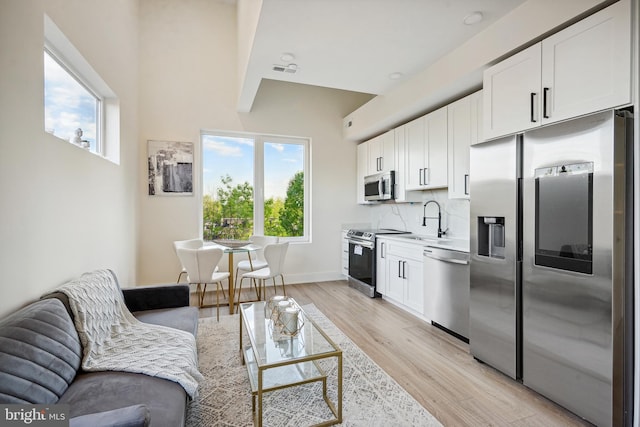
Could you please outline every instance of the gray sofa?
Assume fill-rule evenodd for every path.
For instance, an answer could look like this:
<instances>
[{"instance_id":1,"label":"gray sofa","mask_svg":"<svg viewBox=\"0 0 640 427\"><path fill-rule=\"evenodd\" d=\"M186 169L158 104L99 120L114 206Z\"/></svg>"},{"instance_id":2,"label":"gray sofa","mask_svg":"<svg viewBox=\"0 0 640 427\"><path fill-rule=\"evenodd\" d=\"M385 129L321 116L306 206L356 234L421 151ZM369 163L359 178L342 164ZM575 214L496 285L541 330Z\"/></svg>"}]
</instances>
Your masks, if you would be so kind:
<instances>
[{"instance_id":1,"label":"gray sofa","mask_svg":"<svg viewBox=\"0 0 640 427\"><path fill-rule=\"evenodd\" d=\"M110 371L98 372L85 372L81 370L82 347L73 323L72 315L65 295L60 293L49 295L0 320L0 404L69 404L70 426L184 426L188 398L184 390L178 383L142 374ZM141 321L181 329L197 335L198 309L189 305L189 289L187 285L168 285L123 289L125 302L130 311Z\"/></svg>"}]
</instances>

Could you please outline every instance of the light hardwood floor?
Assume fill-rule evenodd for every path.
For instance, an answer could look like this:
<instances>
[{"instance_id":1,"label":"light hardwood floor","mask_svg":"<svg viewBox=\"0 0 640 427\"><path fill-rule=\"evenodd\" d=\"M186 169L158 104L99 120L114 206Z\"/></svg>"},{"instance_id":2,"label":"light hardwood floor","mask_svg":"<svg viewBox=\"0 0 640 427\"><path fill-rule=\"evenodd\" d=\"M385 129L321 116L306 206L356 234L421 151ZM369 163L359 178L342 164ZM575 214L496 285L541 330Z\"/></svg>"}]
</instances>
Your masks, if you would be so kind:
<instances>
[{"instance_id":1,"label":"light hardwood floor","mask_svg":"<svg viewBox=\"0 0 640 427\"><path fill-rule=\"evenodd\" d=\"M588 426L589 424L522 385L486 365L480 363L471 356L468 345L443 331L407 313L381 298L371 299L348 287L346 280L286 286L288 296L293 296L300 305L313 303L354 342L445 426ZM215 308L201 309L201 317L215 316ZM220 307L221 312L228 313L228 307ZM273 295L273 288L268 286L268 295Z\"/></svg>"}]
</instances>

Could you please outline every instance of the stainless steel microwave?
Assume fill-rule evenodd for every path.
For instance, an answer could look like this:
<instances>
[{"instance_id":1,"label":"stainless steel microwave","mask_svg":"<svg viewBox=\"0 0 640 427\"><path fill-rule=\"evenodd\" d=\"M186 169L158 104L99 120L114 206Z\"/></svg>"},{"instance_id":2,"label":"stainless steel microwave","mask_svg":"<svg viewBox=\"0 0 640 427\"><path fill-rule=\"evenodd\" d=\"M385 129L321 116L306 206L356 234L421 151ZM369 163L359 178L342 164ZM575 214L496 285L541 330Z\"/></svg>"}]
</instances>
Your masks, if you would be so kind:
<instances>
[{"instance_id":1,"label":"stainless steel microwave","mask_svg":"<svg viewBox=\"0 0 640 427\"><path fill-rule=\"evenodd\" d=\"M395 198L394 192L395 180L395 171L388 171L390 172L385 172L367 176L364 179L364 197L366 201L378 201L391 200Z\"/></svg>"}]
</instances>

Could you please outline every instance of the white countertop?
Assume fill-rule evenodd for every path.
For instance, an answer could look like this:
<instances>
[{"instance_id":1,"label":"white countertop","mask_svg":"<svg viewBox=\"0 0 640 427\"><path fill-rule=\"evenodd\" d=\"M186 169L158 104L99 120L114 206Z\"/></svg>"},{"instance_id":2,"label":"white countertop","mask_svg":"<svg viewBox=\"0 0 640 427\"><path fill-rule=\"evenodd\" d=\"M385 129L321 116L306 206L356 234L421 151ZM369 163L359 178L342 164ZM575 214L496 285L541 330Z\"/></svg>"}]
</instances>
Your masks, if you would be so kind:
<instances>
[{"instance_id":1,"label":"white countertop","mask_svg":"<svg viewBox=\"0 0 640 427\"><path fill-rule=\"evenodd\" d=\"M400 235L379 235L377 239L386 239L419 245L425 247L435 247L469 253L470 249L469 240L465 239L453 238L446 237L440 238L433 236L429 236L414 234L402 234Z\"/></svg>"}]
</instances>

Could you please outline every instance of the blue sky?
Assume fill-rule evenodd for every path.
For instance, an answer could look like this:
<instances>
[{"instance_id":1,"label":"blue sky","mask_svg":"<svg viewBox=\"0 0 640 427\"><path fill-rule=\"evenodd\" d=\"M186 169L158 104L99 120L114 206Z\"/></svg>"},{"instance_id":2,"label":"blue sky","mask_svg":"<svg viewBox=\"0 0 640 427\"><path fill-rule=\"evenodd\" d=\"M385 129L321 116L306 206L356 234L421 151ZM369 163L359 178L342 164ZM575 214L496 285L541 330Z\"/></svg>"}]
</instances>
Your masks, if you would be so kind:
<instances>
[{"instance_id":1,"label":"blue sky","mask_svg":"<svg viewBox=\"0 0 640 427\"><path fill-rule=\"evenodd\" d=\"M216 195L216 189L220 184L222 176L228 175L232 176L234 186L246 181L254 186L253 172L254 150L254 141L250 138L242 138L208 135L202 135L203 149L203 195L210 194ZM302 145L294 144L285 144L270 142L266 139L264 151L265 163L265 199L276 197L284 198L288 184L296 172L303 170L304 151Z\"/></svg>"},{"instance_id":2,"label":"blue sky","mask_svg":"<svg viewBox=\"0 0 640 427\"><path fill-rule=\"evenodd\" d=\"M76 128L81 128L83 132L82 139L89 141L91 150L95 152L96 124L96 98L45 52L44 57L44 84L45 130L65 140L74 139Z\"/></svg>"}]
</instances>

